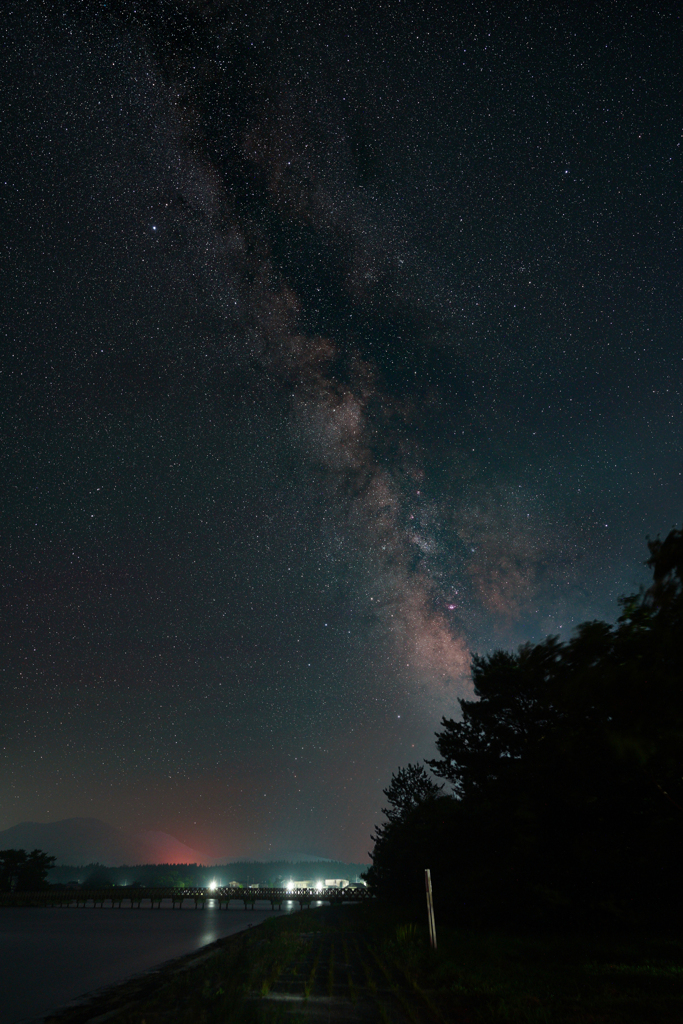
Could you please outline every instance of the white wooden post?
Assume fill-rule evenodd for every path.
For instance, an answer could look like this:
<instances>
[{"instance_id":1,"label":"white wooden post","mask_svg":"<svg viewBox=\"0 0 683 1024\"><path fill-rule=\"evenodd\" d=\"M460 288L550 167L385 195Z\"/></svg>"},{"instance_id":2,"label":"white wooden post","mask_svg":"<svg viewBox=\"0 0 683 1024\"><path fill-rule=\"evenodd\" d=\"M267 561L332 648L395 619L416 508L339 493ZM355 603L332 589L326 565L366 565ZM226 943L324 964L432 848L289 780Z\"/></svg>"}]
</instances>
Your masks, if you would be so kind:
<instances>
[{"instance_id":1,"label":"white wooden post","mask_svg":"<svg viewBox=\"0 0 683 1024\"><path fill-rule=\"evenodd\" d=\"M425 881L429 928L430 944L431 948L436 950L437 946L435 923L433 903L431 876L430 869L425 869Z\"/></svg>"}]
</instances>

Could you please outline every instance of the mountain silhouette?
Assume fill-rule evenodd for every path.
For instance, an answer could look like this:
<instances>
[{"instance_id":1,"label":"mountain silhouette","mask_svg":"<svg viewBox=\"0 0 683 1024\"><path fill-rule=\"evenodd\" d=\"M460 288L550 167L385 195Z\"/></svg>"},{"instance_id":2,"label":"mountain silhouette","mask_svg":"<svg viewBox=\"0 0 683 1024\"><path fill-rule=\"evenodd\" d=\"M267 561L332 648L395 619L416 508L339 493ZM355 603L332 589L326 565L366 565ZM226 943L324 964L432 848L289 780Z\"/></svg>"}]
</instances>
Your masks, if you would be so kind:
<instances>
[{"instance_id":1,"label":"mountain silhouette","mask_svg":"<svg viewBox=\"0 0 683 1024\"><path fill-rule=\"evenodd\" d=\"M0 832L0 849L16 848L29 850L38 848L57 858L57 865L81 865L97 863L110 867L125 865L164 863L192 863L205 864L209 861L203 854L189 847L172 836L160 831L134 832L117 828L95 818L71 818L49 823L23 822Z\"/></svg>"}]
</instances>

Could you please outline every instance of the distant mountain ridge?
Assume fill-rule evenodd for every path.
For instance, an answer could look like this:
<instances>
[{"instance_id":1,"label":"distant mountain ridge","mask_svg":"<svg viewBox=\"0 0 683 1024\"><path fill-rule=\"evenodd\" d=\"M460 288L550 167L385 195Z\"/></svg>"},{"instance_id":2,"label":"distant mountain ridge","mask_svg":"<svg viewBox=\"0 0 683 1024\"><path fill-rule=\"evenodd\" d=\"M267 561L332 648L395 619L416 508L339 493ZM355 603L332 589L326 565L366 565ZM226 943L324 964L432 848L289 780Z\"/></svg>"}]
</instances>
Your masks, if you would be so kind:
<instances>
[{"instance_id":1,"label":"distant mountain ridge","mask_svg":"<svg viewBox=\"0 0 683 1024\"><path fill-rule=\"evenodd\" d=\"M110 867L147 864L209 864L209 858L164 832L155 831L135 832L117 828L95 818L70 818L48 823L23 822L0 832L0 849L16 848L29 850L37 848L57 857L57 864L81 865L97 863Z\"/></svg>"}]
</instances>

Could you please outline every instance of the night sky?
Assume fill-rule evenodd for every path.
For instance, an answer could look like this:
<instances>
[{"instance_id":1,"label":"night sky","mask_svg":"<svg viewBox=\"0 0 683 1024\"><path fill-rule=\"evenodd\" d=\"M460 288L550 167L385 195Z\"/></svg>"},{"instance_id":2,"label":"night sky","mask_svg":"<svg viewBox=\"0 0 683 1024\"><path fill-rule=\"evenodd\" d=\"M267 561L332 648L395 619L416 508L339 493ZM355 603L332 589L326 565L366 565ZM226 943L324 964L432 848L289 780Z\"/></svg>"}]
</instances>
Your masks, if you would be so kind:
<instances>
[{"instance_id":1,"label":"night sky","mask_svg":"<svg viewBox=\"0 0 683 1024\"><path fill-rule=\"evenodd\" d=\"M683 159L683 24L676 5L458 5L382 2L338 5L200 2L22 3L2 17L0 105L0 354L2 495L0 529L0 826L84 815L127 828L163 830L212 857L271 857L302 853L364 861L392 770L433 753L433 732L469 690L470 654L570 631L585 618L617 616L617 597L647 581L645 538L681 525L683 505Z\"/></svg>"}]
</instances>

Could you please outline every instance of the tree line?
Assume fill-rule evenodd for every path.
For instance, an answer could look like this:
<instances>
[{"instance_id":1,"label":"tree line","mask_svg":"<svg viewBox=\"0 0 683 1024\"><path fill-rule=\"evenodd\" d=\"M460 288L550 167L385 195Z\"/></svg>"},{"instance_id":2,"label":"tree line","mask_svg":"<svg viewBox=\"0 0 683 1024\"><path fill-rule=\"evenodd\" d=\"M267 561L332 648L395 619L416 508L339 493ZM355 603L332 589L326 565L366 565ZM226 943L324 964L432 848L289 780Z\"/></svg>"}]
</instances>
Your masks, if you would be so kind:
<instances>
[{"instance_id":1,"label":"tree line","mask_svg":"<svg viewBox=\"0 0 683 1024\"><path fill-rule=\"evenodd\" d=\"M167 864L109 867L95 863L83 866L54 865L56 858L36 849L29 853L24 850L8 849L0 851L0 891L36 891L54 886L61 888L80 886L99 889L113 886L179 888L206 886L209 879L218 879L222 885L232 881L244 886L254 883L275 887L286 885L289 879L323 879L327 877L345 877L353 881L357 880L366 865L332 861L314 862L274 861L270 862L244 861L209 867L196 864Z\"/></svg>"},{"instance_id":2,"label":"tree line","mask_svg":"<svg viewBox=\"0 0 683 1024\"><path fill-rule=\"evenodd\" d=\"M398 770L387 789L386 821L376 829L368 882L380 896L418 897L423 891L423 868L431 867L437 901L462 919L578 917L650 920L676 917L683 905L683 531L674 530L663 540L648 541L652 582L648 588L620 600L620 615L614 625L599 621L584 622L566 642L555 637L473 659L472 671L476 700L460 700L461 719L443 718L435 739L439 757Z\"/></svg>"},{"instance_id":3,"label":"tree line","mask_svg":"<svg viewBox=\"0 0 683 1024\"><path fill-rule=\"evenodd\" d=\"M57 858L38 849L28 852L22 849L0 850L0 892L19 891L38 891L49 887L47 880L48 873Z\"/></svg>"}]
</instances>

